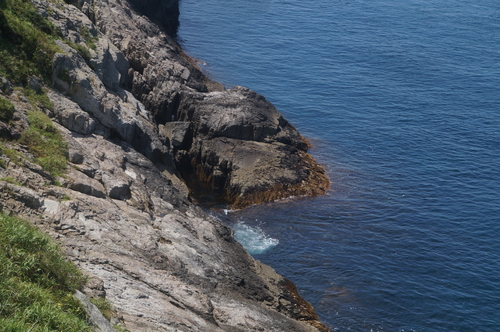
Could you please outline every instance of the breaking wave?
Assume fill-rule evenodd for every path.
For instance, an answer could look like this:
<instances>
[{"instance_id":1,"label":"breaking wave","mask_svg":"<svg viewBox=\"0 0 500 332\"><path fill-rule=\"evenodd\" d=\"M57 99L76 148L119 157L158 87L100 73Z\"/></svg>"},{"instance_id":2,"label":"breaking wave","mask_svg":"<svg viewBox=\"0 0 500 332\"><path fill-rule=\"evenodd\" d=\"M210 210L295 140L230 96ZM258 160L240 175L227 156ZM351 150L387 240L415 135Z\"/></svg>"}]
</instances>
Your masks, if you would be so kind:
<instances>
[{"instance_id":1,"label":"breaking wave","mask_svg":"<svg viewBox=\"0 0 500 332\"><path fill-rule=\"evenodd\" d=\"M275 247L279 244L279 240L271 237L264 233L264 232L261 228L247 225L243 222L238 222L237 224L233 225L234 235L235 238L251 255L262 254Z\"/></svg>"}]
</instances>

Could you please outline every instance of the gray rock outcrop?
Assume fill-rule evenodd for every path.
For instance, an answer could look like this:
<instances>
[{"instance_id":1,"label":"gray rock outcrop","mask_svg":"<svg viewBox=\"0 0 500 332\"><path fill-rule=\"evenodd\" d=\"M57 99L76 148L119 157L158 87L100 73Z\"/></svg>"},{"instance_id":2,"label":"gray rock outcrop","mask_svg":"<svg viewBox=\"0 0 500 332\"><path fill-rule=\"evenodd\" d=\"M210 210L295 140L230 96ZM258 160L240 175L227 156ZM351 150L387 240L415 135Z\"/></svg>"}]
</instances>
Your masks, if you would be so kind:
<instances>
[{"instance_id":1,"label":"gray rock outcrop","mask_svg":"<svg viewBox=\"0 0 500 332\"><path fill-rule=\"evenodd\" d=\"M241 86L228 90L221 85L206 78L165 31L165 22L160 27L153 22L159 20L137 0L77 0L66 3L46 0L32 0L40 13L58 27L66 41L57 41L60 51L53 57L53 87L44 87L53 105L48 111L68 144L68 171L57 182L40 167L30 162L33 158L25 147L14 141L5 142L6 147L15 150L22 162L1 154L0 181L0 202L3 209L27 218L60 242L65 253L82 271L92 277L85 290L88 296L105 296L114 307L116 323L132 331L326 331L311 305L301 298L293 284L270 267L255 260L234 240L232 230L193 204L192 198L202 197L239 207L296 195L316 195L324 193L329 183L324 171L307 152L308 143L265 98ZM10 83L2 81L7 98L12 102L18 115L11 123L3 123L8 130L27 127L26 112L32 109L20 92L11 92ZM157 12L168 11L177 1L166 1Z\"/></svg>"},{"instance_id":2,"label":"gray rock outcrop","mask_svg":"<svg viewBox=\"0 0 500 332\"><path fill-rule=\"evenodd\" d=\"M227 90L219 84L211 81L200 71L171 38L144 17L138 15L124 3L120 5L113 4L115 0L107 0L93 3L95 14L94 22L100 29L126 57L130 65L126 86L150 113L158 130L171 127L170 122L191 122L189 137L183 137L183 145L172 146L172 161L190 188L192 196L210 198L215 202L228 204L238 208L291 196L318 195L325 193L329 186L329 181L324 171L306 151L309 146L305 139L295 130L265 98L246 88L237 87ZM245 170L254 173L247 177L237 176L240 165L234 167L242 157L257 161L254 165L264 165L257 170L250 163ZM211 157L204 155L203 144L208 140L214 140L210 143ZM256 160L259 154L277 156L272 160L265 158ZM232 138L231 143L218 143L218 138ZM153 137L150 131L141 130L145 137ZM184 134L178 125L173 125L179 134ZM267 167L264 162L270 162L277 167ZM233 153L228 154L229 145Z\"/></svg>"},{"instance_id":3,"label":"gray rock outcrop","mask_svg":"<svg viewBox=\"0 0 500 332\"><path fill-rule=\"evenodd\" d=\"M188 144L173 149L177 166L184 178L197 196L204 196L240 208L285 197L307 195L318 195L324 193L329 184L323 169L306 153L308 143L281 115L272 104L263 97L244 87L235 87L229 90L204 93L184 93L175 116L176 120L191 123L193 135Z\"/></svg>"}]
</instances>

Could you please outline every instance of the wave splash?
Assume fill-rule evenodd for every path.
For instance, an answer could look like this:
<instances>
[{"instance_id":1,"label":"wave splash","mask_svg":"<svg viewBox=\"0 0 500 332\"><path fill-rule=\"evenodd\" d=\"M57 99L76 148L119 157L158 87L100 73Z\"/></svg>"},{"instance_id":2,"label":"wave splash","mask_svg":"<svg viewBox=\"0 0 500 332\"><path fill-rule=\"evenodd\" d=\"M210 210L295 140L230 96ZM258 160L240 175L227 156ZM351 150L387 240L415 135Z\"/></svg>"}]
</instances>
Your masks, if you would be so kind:
<instances>
[{"instance_id":1,"label":"wave splash","mask_svg":"<svg viewBox=\"0 0 500 332\"><path fill-rule=\"evenodd\" d=\"M233 225L234 235L235 238L251 255L262 254L275 247L279 244L279 240L268 236L261 228L247 225L243 222L238 222L237 224Z\"/></svg>"}]
</instances>

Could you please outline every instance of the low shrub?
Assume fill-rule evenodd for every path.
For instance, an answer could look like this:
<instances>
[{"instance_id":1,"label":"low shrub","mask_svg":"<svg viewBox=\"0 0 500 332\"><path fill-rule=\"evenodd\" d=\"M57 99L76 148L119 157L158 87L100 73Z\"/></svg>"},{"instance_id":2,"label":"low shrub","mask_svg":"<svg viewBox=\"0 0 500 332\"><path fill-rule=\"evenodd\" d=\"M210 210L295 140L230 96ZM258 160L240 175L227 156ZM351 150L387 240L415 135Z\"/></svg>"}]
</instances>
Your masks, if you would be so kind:
<instances>
[{"instance_id":1,"label":"low shrub","mask_svg":"<svg viewBox=\"0 0 500 332\"><path fill-rule=\"evenodd\" d=\"M83 26L81 26L80 29L80 33L83 38L84 38L86 45L90 48L94 50L97 48L95 42L96 41L98 40L98 37L91 34L89 30Z\"/></svg>"},{"instance_id":2,"label":"low shrub","mask_svg":"<svg viewBox=\"0 0 500 332\"><path fill-rule=\"evenodd\" d=\"M81 44L79 44L66 40L66 44L72 48L77 51L84 60L89 67L93 68L93 66L91 62L92 56L88 48L88 46Z\"/></svg>"},{"instance_id":3,"label":"low shrub","mask_svg":"<svg viewBox=\"0 0 500 332\"><path fill-rule=\"evenodd\" d=\"M20 143L26 145L31 153L35 156L35 162L54 177L64 174L67 165L66 150L66 144L63 138L57 129L47 115L40 111L30 111L28 114L29 128L23 132L20 139Z\"/></svg>"},{"instance_id":4,"label":"low shrub","mask_svg":"<svg viewBox=\"0 0 500 332\"><path fill-rule=\"evenodd\" d=\"M11 120L15 111L14 105L8 100L2 97L0 97L0 121L4 121L7 122Z\"/></svg>"},{"instance_id":5,"label":"low shrub","mask_svg":"<svg viewBox=\"0 0 500 332\"><path fill-rule=\"evenodd\" d=\"M110 320L113 316L113 310L112 306L109 301L108 302L105 298L97 297L95 298L91 298L90 301L96 306L106 319Z\"/></svg>"}]
</instances>

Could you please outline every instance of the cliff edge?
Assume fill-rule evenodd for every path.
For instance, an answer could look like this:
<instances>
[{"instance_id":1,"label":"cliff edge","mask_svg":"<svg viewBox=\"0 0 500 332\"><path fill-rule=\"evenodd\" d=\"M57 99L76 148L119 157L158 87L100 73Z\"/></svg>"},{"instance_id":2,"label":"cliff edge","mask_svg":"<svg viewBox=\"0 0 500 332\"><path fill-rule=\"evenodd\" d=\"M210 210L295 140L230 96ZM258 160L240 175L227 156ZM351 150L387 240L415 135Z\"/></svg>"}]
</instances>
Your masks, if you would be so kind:
<instances>
[{"instance_id":1,"label":"cliff edge","mask_svg":"<svg viewBox=\"0 0 500 332\"><path fill-rule=\"evenodd\" d=\"M290 196L323 194L329 185L325 172L307 152L308 143L265 98L246 88L237 87L227 90L205 76L167 33L174 33L178 10L177 1L77 0L73 1L33 0L37 12L52 23L58 32L49 80L30 75L25 89L2 77L0 97L13 107L9 119L0 121L0 134L3 138L0 159L0 205L3 210L25 217L60 242L65 253L90 278L84 293L90 297L106 297L116 310L113 323L132 331L326 331L310 304L303 300L292 283L269 267L255 260L234 240L231 230L193 204L193 199L227 204L237 208ZM38 150L32 147L28 133L48 133L41 140L50 141L56 132L63 137L68 166L62 174L46 169ZM51 118L53 124L45 123L34 118L39 113ZM174 20L161 21L167 11ZM156 4L154 16L147 3Z\"/></svg>"}]
</instances>

